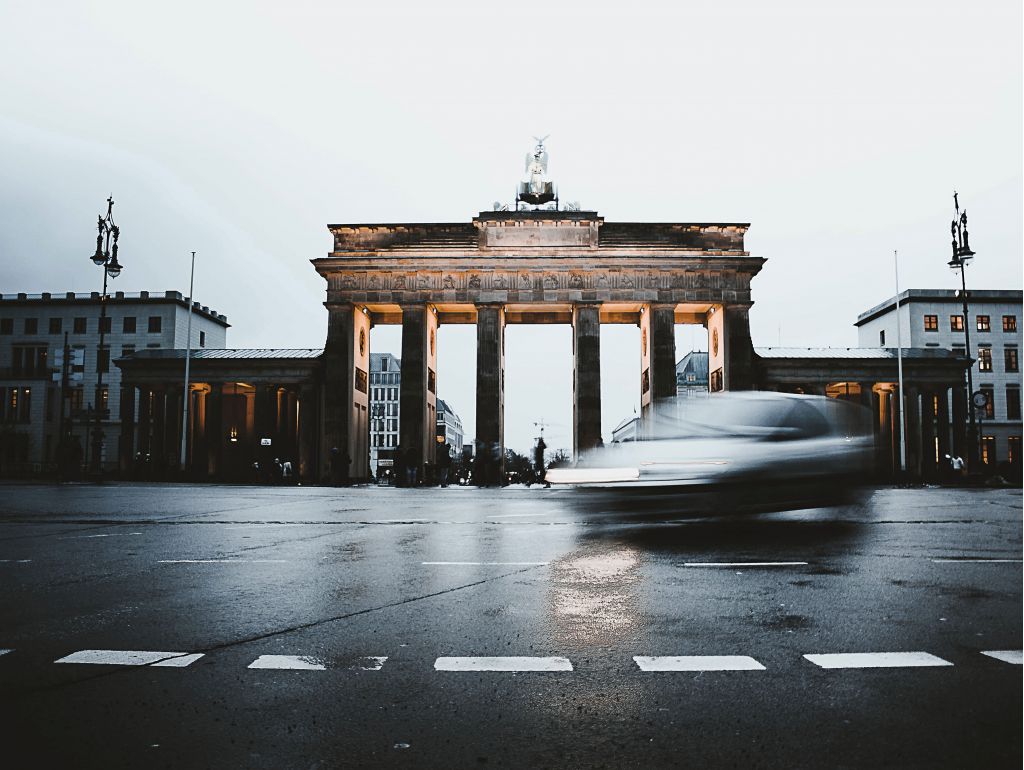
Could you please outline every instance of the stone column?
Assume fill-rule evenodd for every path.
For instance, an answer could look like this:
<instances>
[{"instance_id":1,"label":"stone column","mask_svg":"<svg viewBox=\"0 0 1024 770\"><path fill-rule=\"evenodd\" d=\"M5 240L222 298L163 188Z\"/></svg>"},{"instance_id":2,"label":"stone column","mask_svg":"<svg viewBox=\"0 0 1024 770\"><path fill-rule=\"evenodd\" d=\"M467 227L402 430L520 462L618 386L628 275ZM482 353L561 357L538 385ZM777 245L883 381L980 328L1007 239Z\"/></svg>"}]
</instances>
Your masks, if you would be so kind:
<instances>
[{"instance_id":1,"label":"stone column","mask_svg":"<svg viewBox=\"0 0 1024 770\"><path fill-rule=\"evenodd\" d=\"M499 304L477 305L476 421L474 476L478 485L499 484L504 476L503 407L504 381L504 338L505 316L504 307Z\"/></svg>"},{"instance_id":2,"label":"stone column","mask_svg":"<svg viewBox=\"0 0 1024 770\"><path fill-rule=\"evenodd\" d=\"M578 459L580 454L601 444L601 389L600 366L600 304L574 304L572 317L574 364L574 456Z\"/></svg>"},{"instance_id":3,"label":"stone column","mask_svg":"<svg viewBox=\"0 0 1024 770\"><path fill-rule=\"evenodd\" d=\"M131 384L122 382L119 404L120 436L119 441L119 469L122 475L129 475L134 467L135 404L136 387Z\"/></svg>"},{"instance_id":4,"label":"stone column","mask_svg":"<svg viewBox=\"0 0 1024 770\"><path fill-rule=\"evenodd\" d=\"M352 479L365 479L369 474L367 451L368 431L367 409L368 403L369 338L370 321L368 316L351 303L329 303L328 332L324 355L324 406L321 457L327 461L322 471L324 479L339 483Z\"/></svg>"},{"instance_id":5,"label":"stone column","mask_svg":"<svg viewBox=\"0 0 1024 770\"><path fill-rule=\"evenodd\" d=\"M676 393L675 308L675 304L655 304L650 306L650 352L651 392L653 400L675 397Z\"/></svg>"},{"instance_id":6,"label":"stone column","mask_svg":"<svg viewBox=\"0 0 1024 770\"><path fill-rule=\"evenodd\" d=\"M180 460L182 409L182 398L183 386L168 386L166 394L164 415L165 429L165 447L164 451L165 459L164 471L168 471L178 467Z\"/></svg>"},{"instance_id":7,"label":"stone column","mask_svg":"<svg viewBox=\"0 0 1024 770\"><path fill-rule=\"evenodd\" d=\"M922 428L920 396L919 387L911 385L905 387L904 407L906 411L905 426L907 464L906 466L908 475L913 478L920 478L922 473Z\"/></svg>"},{"instance_id":8,"label":"stone column","mask_svg":"<svg viewBox=\"0 0 1024 770\"><path fill-rule=\"evenodd\" d=\"M304 480L313 480L318 477L316 460L317 432L317 388L314 384L304 383L301 387L299 396L298 435L298 473L300 478Z\"/></svg>"},{"instance_id":9,"label":"stone column","mask_svg":"<svg viewBox=\"0 0 1024 770\"><path fill-rule=\"evenodd\" d=\"M962 386L957 386L952 389L952 413L953 453L965 460L968 454L967 435L966 387Z\"/></svg>"},{"instance_id":10,"label":"stone column","mask_svg":"<svg viewBox=\"0 0 1024 770\"><path fill-rule=\"evenodd\" d=\"M166 393L163 387L153 389L153 401L151 415L153 422L153 430L151 444L151 469L158 474L162 474L167 467L166 444Z\"/></svg>"},{"instance_id":11,"label":"stone column","mask_svg":"<svg viewBox=\"0 0 1024 770\"><path fill-rule=\"evenodd\" d=\"M951 454L950 433L949 402L949 388L941 388L936 391L938 398L938 410L936 416L936 429L939 441L939 467L944 470L946 461L945 456Z\"/></svg>"},{"instance_id":12,"label":"stone column","mask_svg":"<svg viewBox=\"0 0 1024 770\"><path fill-rule=\"evenodd\" d=\"M209 475L214 476L222 475L225 471L223 456L226 439L223 417L224 405L224 383L211 383L205 410L205 435L207 447L208 471Z\"/></svg>"},{"instance_id":13,"label":"stone column","mask_svg":"<svg viewBox=\"0 0 1024 770\"><path fill-rule=\"evenodd\" d=\"M425 481L426 466L433 463L436 404L436 342L437 320L433 307L426 304L402 305L402 354L400 398L399 447L406 468L415 468L416 483ZM405 479L400 478L399 483L405 483Z\"/></svg>"},{"instance_id":14,"label":"stone column","mask_svg":"<svg viewBox=\"0 0 1024 770\"><path fill-rule=\"evenodd\" d=\"M152 444L151 443L152 424L151 405L151 387L139 387L139 406L137 439L138 451L144 455L151 455Z\"/></svg>"},{"instance_id":15,"label":"stone column","mask_svg":"<svg viewBox=\"0 0 1024 770\"><path fill-rule=\"evenodd\" d=\"M749 305L726 305L724 309L724 322L725 344L724 352L725 366L725 388L729 390L749 390L754 387L756 374L755 369L755 358L749 329Z\"/></svg>"}]
</instances>

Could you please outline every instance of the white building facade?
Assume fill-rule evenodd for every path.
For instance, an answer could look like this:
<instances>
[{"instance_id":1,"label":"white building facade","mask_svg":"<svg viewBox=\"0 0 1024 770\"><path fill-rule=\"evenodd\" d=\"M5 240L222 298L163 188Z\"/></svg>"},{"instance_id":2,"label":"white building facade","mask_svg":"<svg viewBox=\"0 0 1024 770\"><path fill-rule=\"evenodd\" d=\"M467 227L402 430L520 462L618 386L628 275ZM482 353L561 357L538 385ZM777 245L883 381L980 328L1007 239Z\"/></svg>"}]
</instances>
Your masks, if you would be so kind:
<instances>
[{"instance_id":1,"label":"white building facade","mask_svg":"<svg viewBox=\"0 0 1024 770\"><path fill-rule=\"evenodd\" d=\"M958 291L910 289L899 294L898 314L894 297L861 314L856 321L860 346L896 348L898 338L903 348L937 348L965 353L965 324L969 324L973 388L986 394L988 406L977 411L981 461L993 470L1006 462L1020 468L1022 427L1021 412L1021 352L1022 292L1018 290L968 290L968 319L963 318L962 300ZM897 316L901 325L897 335Z\"/></svg>"},{"instance_id":2,"label":"white building facade","mask_svg":"<svg viewBox=\"0 0 1024 770\"><path fill-rule=\"evenodd\" d=\"M99 293L0 294L0 475L31 475L53 471L60 437L61 379L56 363L67 344L69 373L62 410L73 440L81 447L83 462L90 458L94 408L102 409L101 423L104 439L101 451L101 467L107 471L117 468L121 402L121 371L111 361L148 348L185 348L189 301L179 292L142 292L136 293L115 292L107 297L103 350L99 348L101 312ZM199 303L193 303L191 348L225 348L228 318ZM102 389L96 393L100 371L103 379Z\"/></svg>"},{"instance_id":3,"label":"white building facade","mask_svg":"<svg viewBox=\"0 0 1024 770\"><path fill-rule=\"evenodd\" d=\"M450 448L449 452L453 458L461 455L464 442L464 433L461 419L448 403L438 397L437 402L436 425L437 429L436 434L438 444L447 443Z\"/></svg>"},{"instance_id":4,"label":"white building facade","mask_svg":"<svg viewBox=\"0 0 1024 770\"><path fill-rule=\"evenodd\" d=\"M370 471L376 476L386 469L394 467L399 439L401 360L389 353L374 353L370 352L369 392L370 414L369 426L370 432Z\"/></svg>"}]
</instances>

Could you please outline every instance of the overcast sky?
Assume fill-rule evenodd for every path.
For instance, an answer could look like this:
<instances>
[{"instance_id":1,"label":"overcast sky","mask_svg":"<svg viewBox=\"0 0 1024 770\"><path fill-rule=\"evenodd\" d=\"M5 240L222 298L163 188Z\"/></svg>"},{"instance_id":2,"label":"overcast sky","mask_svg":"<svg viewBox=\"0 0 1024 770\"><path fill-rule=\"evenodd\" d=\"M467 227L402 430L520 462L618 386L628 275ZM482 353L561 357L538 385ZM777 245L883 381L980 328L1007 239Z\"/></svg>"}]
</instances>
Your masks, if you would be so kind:
<instances>
[{"instance_id":1,"label":"overcast sky","mask_svg":"<svg viewBox=\"0 0 1024 770\"><path fill-rule=\"evenodd\" d=\"M113 193L124 269L116 290L188 290L188 251L198 251L196 299L230 317L230 347L321 347L325 337L324 284L308 262L331 249L328 222L463 221L512 197L532 135L549 134L550 170L564 200L576 200L612 221L750 222L748 250L769 260L754 282L753 344L856 346L855 316L893 294L892 252L899 249L902 287L954 288L957 276L947 268L953 189L969 212L971 245L979 254L968 271L969 287L1020 288L1022 281L1022 16L1020 0L803 2L402 2L175 2L0 2L0 255L0 291L98 291L101 274L90 262L96 216ZM543 417L550 446L571 445L571 346L569 326L508 329L506 444L525 452ZM639 402L638 330L612 327L602 331L604 436ZM445 326L440 333L439 393L463 416L469 440L474 422L475 327ZM397 328L377 328L370 345L401 355ZM681 327L678 352L706 347L706 336Z\"/></svg>"}]
</instances>

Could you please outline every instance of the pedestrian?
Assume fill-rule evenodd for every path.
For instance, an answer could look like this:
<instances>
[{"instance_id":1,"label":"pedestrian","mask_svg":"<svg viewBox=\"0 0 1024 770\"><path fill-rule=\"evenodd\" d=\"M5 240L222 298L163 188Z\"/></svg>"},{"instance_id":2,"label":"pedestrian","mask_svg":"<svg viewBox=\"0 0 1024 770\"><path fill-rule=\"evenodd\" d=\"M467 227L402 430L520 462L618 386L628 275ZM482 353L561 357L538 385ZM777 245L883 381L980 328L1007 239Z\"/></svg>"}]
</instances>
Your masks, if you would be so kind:
<instances>
[{"instance_id":1,"label":"pedestrian","mask_svg":"<svg viewBox=\"0 0 1024 770\"><path fill-rule=\"evenodd\" d=\"M955 483L959 483L960 478L964 475L964 460L958 455L953 455L950 461L950 465Z\"/></svg>"},{"instance_id":2,"label":"pedestrian","mask_svg":"<svg viewBox=\"0 0 1024 770\"><path fill-rule=\"evenodd\" d=\"M451 448L446 442L439 447L437 460L438 478L441 488L448 487L448 479L452 463Z\"/></svg>"},{"instance_id":3,"label":"pedestrian","mask_svg":"<svg viewBox=\"0 0 1024 770\"><path fill-rule=\"evenodd\" d=\"M538 483L543 483L547 486L545 477L546 473L544 459L544 454L546 447L543 436L540 436L534 451L534 464L535 476Z\"/></svg>"}]
</instances>

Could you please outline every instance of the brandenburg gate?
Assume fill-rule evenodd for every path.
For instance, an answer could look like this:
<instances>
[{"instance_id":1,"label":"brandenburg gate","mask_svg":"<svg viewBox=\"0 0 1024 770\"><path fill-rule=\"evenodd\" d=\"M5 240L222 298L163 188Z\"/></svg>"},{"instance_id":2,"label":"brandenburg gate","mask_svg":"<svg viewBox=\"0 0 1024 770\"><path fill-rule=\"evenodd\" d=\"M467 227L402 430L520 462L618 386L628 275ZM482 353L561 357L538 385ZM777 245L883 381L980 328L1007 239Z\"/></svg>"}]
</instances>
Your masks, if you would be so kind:
<instances>
[{"instance_id":1,"label":"brandenburg gate","mask_svg":"<svg viewBox=\"0 0 1024 770\"><path fill-rule=\"evenodd\" d=\"M708 329L710 390L750 390L755 376L748 315L751 305L751 281L765 262L744 250L745 223L608 223L594 211L546 209L514 210L483 212L466 223L332 224L333 251L311 262L327 283L328 330L324 357L324 416L321 455L351 459L350 476L355 479L368 477L369 341L372 324L402 324L399 450L406 461L420 469L434 461L437 372L437 328L444 324L477 324L476 391L476 446L479 480L497 482L504 454L504 329L507 324L572 324L574 357L573 432L576 455L601 441L600 332L601 324L637 324L641 330L639 357L622 365L639 364L636 374L643 407L676 393L674 324L702 324ZM524 183L522 201L542 203L554 196L529 194L529 183Z\"/></svg>"}]
</instances>

